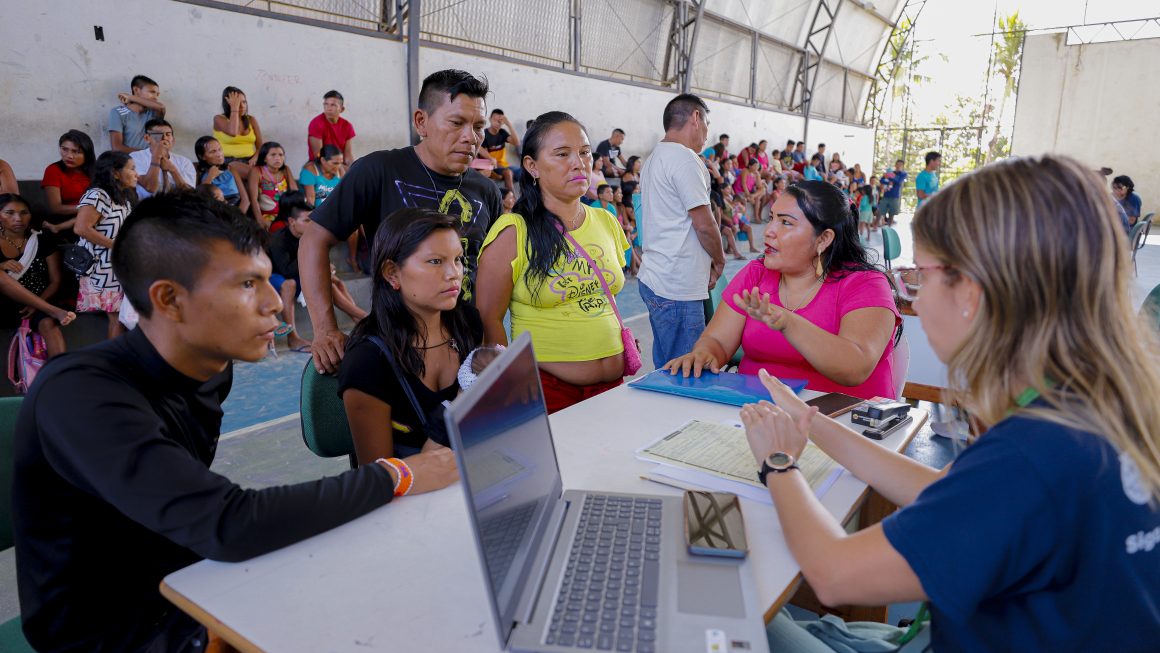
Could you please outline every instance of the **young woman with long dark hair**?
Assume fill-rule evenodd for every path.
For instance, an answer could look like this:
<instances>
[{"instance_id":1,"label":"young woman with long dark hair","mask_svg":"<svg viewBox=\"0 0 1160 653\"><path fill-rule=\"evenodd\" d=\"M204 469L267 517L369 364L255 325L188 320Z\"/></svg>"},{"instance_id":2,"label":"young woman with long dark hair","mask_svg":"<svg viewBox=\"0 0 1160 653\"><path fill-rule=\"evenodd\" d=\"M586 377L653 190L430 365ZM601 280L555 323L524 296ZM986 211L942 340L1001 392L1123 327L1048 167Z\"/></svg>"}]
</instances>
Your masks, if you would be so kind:
<instances>
[{"instance_id":1,"label":"young woman with long dark hair","mask_svg":"<svg viewBox=\"0 0 1160 653\"><path fill-rule=\"evenodd\" d=\"M80 130L73 129L64 133L58 140L60 159L46 167L41 183L51 215L44 224L46 230L70 241L74 241L73 229L78 211L78 203L90 185L96 160L94 145L90 137Z\"/></svg>"},{"instance_id":2,"label":"young woman with long dark hair","mask_svg":"<svg viewBox=\"0 0 1160 653\"><path fill-rule=\"evenodd\" d=\"M450 451L431 440L423 425L427 415L443 401L453 399L459 392L457 372L468 354L480 344L484 332L476 309L459 298L464 272L464 256L456 218L429 209L407 208L394 212L378 228L372 248L373 270L372 308L368 316L359 322L349 340L339 372L339 387L354 439L356 457L361 465L383 458L397 457L405 461L411 456L439 452L444 464L438 468L441 480L429 488L438 490L458 478ZM409 385L421 409L417 414L402 384ZM402 376L395 375L390 360L394 360Z\"/></svg>"},{"instance_id":3,"label":"young woman with long dark hair","mask_svg":"<svg viewBox=\"0 0 1160 653\"><path fill-rule=\"evenodd\" d=\"M588 189L593 159L589 139L581 123L564 112L549 112L538 117L524 136L522 154L521 196L512 213L503 215L493 225L481 250L476 297L488 343L507 344L507 336L503 326L503 315L511 309L513 338L526 330L533 334L548 410L552 413L621 384L624 374L624 347L613 302L605 293L604 283L614 295L624 284L625 251L630 247L619 224L609 212L583 205L580 201ZM597 269L571 244L569 236L582 246Z\"/></svg>"},{"instance_id":4,"label":"young woman with long dark hair","mask_svg":"<svg viewBox=\"0 0 1160 653\"><path fill-rule=\"evenodd\" d=\"M853 214L842 191L826 182L808 181L791 186L772 206L773 219L764 231L765 256L741 269L725 289L722 303L691 352L663 364L666 370L699 376L702 369L717 371L741 347L746 351L739 370L754 375L761 369L779 377L806 379L813 390L841 392L865 398L894 397L897 392L891 358L894 334L901 320L894 301L891 284L885 273L871 262L867 251L859 241Z\"/></svg>"},{"instance_id":5,"label":"young woman with long dark hair","mask_svg":"<svg viewBox=\"0 0 1160 653\"><path fill-rule=\"evenodd\" d=\"M238 207L243 214L248 213L250 202L246 185L236 170L228 166L221 143L213 136L202 136L195 143L195 148L197 185L211 185L221 190L223 201Z\"/></svg>"}]
</instances>

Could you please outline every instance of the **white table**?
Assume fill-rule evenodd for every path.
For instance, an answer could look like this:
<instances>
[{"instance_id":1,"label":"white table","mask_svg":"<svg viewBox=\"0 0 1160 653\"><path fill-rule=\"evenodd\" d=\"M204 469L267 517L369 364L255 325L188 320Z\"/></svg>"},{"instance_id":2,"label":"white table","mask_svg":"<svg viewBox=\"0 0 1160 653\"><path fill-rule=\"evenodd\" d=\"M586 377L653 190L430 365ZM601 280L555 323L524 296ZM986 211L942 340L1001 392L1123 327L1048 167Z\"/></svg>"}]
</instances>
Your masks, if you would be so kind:
<instances>
[{"instance_id":1,"label":"white table","mask_svg":"<svg viewBox=\"0 0 1160 653\"><path fill-rule=\"evenodd\" d=\"M165 577L161 591L166 597L241 651L293 652L368 651L495 651L499 649L461 487L457 484L437 492L400 499L334 530L243 563L200 562ZM710 421L737 420L738 408L621 387L551 416L551 423L565 488L679 495L681 491L638 478L654 466L636 459L632 452L694 418ZM784 603L800 581L800 570L786 547L773 506L742 499L751 552L742 572L755 574L767 621ZM851 518L865 497L868 487L844 471L821 501L839 521ZM883 441L882 445L901 452L927 421L925 411L912 411L914 422Z\"/></svg>"}]
</instances>

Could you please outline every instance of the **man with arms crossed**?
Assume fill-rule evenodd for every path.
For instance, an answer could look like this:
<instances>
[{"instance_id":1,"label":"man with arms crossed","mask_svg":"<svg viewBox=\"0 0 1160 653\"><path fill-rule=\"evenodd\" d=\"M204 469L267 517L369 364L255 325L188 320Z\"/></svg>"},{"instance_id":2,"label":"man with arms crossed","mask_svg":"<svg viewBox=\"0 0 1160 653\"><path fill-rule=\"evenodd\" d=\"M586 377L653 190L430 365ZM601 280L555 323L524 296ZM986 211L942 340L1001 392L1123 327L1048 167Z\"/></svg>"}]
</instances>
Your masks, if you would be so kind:
<instances>
[{"instance_id":1,"label":"man with arms crossed","mask_svg":"<svg viewBox=\"0 0 1160 653\"><path fill-rule=\"evenodd\" d=\"M359 159L327 199L312 214L312 222L301 239L299 254L301 282L314 330L312 353L316 368L322 373L334 373L343 357L346 337L338 328L331 294L329 249L362 226L370 243L380 222L398 209L409 207L429 208L459 217L466 261L461 295L464 300L472 301L478 254L491 223L503 213L501 196L495 184L468 166L477 156L488 123L485 98L489 90L486 82L458 69L435 72L424 80L412 121L422 140L418 145L372 153Z\"/></svg>"},{"instance_id":2,"label":"man with arms crossed","mask_svg":"<svg viewBox=\"0 0 1160 653\"><path fill-rule=\"evenodd\" d=\"M209 469L219 440L223 402L232 386L232 359L256 362L266 355L283 304L269 282L271 264L262 249L265 231L234 208L187 191L146 198L123 224L113 255L114 271L141 317L137 328L118 338L55 358L44 367L23 404L16 427L14 448L13 517L18 585L24 634L37 651L201 652L205 647L205 629L165 600L158 591L163 577L201 559L240 561L289 545L347 522L386 503L407 486L388 465L377 462L321 480L260 490L244 489ZM412 494L456 477L454 457L443 447L408 458Z\"/></svg>"},{"instance_id":3,"label":"man with arms crossed","mask_svg":"<svg viewBox=\"0 0 1160 653\"><path fill-rule=\"evenodd\" d=\"M725 261L720 231L710 209L710 176L699 155L708 135L708 108L700 97L682 93L669 102L663 113L664 136L642 168L642 211L640 232L643 236L642 264L638 273L640 293L648 310L653 334L653 362L663 363L690 350L705 328L703 302L723 271Z\"/></svg>"}]
</instances>

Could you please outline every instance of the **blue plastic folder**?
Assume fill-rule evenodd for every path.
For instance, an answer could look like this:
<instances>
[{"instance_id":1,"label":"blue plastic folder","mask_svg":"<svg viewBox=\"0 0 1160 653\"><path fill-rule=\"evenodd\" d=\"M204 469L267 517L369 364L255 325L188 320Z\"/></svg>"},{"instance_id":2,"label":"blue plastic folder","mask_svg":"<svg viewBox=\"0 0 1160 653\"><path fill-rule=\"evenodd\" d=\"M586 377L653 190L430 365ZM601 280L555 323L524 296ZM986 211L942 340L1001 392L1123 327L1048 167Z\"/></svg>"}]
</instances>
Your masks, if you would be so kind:
<instances>
[{"instance_id":1,"label":"blue plastic folder","mask_svg":"<svg viewBox=\"0 0 1160 653\"><path fill-rule=\"evenodd\" d=\"M699 378L691 376L686 378L679 374L671 374L664 370L657 370L628 384L631 387L730 405L741 406L763 400L770 400L769 394L757 375L733 373L715 374L704 370ZM778 378L797 394L807 386L807 380Z\"/></svg>"}]
</instances>

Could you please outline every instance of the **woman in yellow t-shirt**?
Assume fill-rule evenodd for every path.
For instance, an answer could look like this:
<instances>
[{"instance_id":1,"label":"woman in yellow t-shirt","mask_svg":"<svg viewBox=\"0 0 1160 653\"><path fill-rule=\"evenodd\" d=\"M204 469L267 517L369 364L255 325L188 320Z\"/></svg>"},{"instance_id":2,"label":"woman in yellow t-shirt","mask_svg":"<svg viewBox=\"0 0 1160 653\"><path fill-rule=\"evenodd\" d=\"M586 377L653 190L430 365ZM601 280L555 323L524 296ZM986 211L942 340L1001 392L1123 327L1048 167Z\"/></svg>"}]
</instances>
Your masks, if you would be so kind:
<instances>
[{"instance_id":1,"label":"woman in yellow t-shirt","mask_svg":"<svg viewBox=\"0 0 1160 653\"><path fill-rule=\"evenodd\" d=\"M549 112L536 119L524 137L522 153L521 197L513 211L500 217L492 226L480 253L476 287L476 304L483 320L486 343L508 343L503 324L504 313L511 309L513 338L526 331L533 336L548 412L557 411L621 384L624 376L623 343L614 309L596 273L601 275L613 294L624 285L625 250L630 247L617 220L605 210L586 206L579 201L588 189L593 157L590 143L584 127L573 117L563 112ZM597 270L570 244L565 232L581 245L596 264Z\"/></svg>"},{"instance_id":2,"label":"woman in yellow t-shirt","mask_svg":"<svg viewBox=\"0 0 1160 653\"><path fill-rule=\"evenodd\" d=\"M257 159L257 154L263 143L261 132L257 119L248 113L248 103L245 95L239 88L228 86L222 91L222 113L213 117L213 135L221 144L226 160L226 164L242 178L246 178Z\"/></svg>"}]
</instances>

